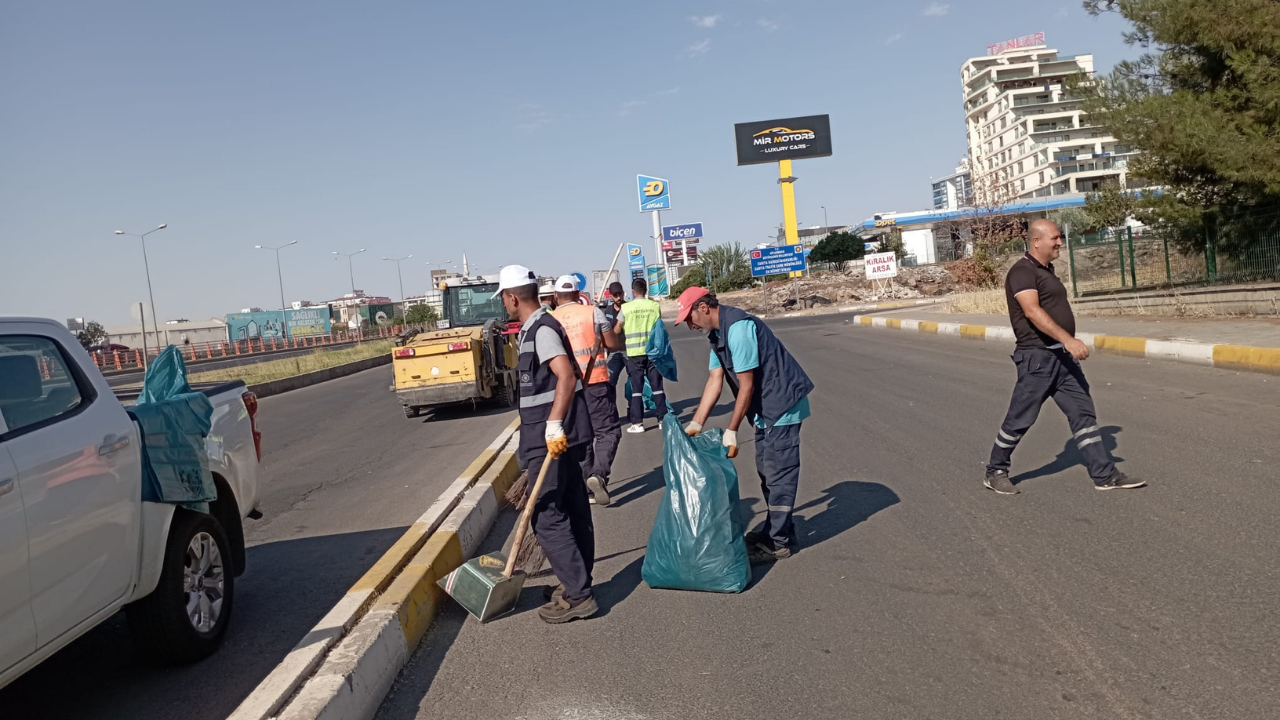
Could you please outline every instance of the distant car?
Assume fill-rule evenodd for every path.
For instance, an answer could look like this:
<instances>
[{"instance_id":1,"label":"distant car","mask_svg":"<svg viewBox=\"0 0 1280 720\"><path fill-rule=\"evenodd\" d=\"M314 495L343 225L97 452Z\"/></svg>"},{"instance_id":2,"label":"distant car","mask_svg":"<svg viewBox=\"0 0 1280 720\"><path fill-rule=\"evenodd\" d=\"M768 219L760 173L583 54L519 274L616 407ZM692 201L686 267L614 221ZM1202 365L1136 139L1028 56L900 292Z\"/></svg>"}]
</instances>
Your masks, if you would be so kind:
<instances>
[{"instance_id":1,"label":"distant car","mask_svg":"<svg viewBox=\"0 0 1280 720\"><path fill-rule=\"evenodd\" d=\"M113 359L115 352L125 353L131 351L132 349L124 345L112 343L104 343L97 345L91 346L86 350L100 363Z\"/></svg>"}]
</instances>

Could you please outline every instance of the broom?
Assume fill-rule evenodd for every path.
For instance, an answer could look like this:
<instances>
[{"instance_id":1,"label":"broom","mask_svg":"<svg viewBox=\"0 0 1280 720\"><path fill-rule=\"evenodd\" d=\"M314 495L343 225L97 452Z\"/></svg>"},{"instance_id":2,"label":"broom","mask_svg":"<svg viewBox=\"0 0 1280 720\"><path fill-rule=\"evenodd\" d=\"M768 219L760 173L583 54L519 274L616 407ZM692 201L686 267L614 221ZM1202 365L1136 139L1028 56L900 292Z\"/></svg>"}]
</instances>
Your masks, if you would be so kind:
<instances>
[{"instance_id":1,"label":"broom","mask_svg":"<svg viewBox=\"0 0 1280 720\"><path fill-rule=\"evenodd\" d=\"M521 540L519 547L513 550L516 561L514 565L530 577L540 572L546 560L545 553L532 533L526 533ZM528 472L526 468L504 495L505 500L514 506L517 511L522 510L529 499ZM602 338L598 336L590 359L583 374L583 378L589 378L602 345Z\"/></svg>"}]
</instances>

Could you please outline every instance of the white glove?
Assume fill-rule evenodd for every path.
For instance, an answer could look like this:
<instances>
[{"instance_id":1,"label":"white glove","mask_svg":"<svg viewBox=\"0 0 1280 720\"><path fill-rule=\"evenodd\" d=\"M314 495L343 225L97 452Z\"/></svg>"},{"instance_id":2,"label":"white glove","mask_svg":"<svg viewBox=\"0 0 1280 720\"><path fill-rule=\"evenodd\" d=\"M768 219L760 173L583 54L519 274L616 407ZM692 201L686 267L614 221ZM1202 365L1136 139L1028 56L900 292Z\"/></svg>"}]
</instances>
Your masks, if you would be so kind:
<instances>
[{"instance_id":1,"label":"white glove","mask_svg":"<svg viewBox=\"0 0 1280 720\"><path fill-rule=\"evenodd\" d=\"M551 441L565 436L565 432L563 428L563 420L547 420L545 428L545 440Z\"/></svg>"},{"instance_id":2,"label":"white glove","mask_svg":"<svg viewBox=\"0 0 1280 720\"><path fill-rule=\"evenodd\" d=\"M736 457L738 451L737 432L732 430L725 430L723 434L722 444L727 450L727 457L732 458Z\"/></svg>"},{"instance_id":3,"label":"white glove","mask_svg":"<svg viewBox=\"0 0 1280 720\"><path fill-rule=\"evenodd\" d=\"M696 421L692 421L685 427L685 432L687 436L692 437L697 435L701 432L703 428L702 424Z\"/></svg>"}]
</instances>

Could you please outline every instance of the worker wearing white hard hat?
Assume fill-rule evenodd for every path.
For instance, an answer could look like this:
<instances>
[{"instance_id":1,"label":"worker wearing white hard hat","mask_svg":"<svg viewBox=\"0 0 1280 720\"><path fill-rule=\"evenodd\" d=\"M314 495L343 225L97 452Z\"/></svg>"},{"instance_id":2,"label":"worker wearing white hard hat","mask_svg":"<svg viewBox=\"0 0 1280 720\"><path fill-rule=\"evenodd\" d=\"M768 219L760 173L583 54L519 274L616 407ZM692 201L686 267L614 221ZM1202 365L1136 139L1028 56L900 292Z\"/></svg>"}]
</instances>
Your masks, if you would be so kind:
<instances>
[{"instance_id":1,"label":"worker wearing white hard hat","mask_svg":"<svg viewBox=\"0 0 1280 720\"><path fill-rule=\"evenodd\" d=\"M537 497L533 499L532 529L560 583L547 604L539 609L539 616L548 623L561 623L594 615L599 609L592 592L592 572L595 554L594 529L582 465L586 450L593 438L591 419L584 397L581 369L574 360L572 345L560 321L539 304L537 277L524 266L505 266L500 273L498 293L509 316L522 324L517 338L520 433L518 458L532 480L546 464L546 474Z\"/></svg>"}]
</instances>

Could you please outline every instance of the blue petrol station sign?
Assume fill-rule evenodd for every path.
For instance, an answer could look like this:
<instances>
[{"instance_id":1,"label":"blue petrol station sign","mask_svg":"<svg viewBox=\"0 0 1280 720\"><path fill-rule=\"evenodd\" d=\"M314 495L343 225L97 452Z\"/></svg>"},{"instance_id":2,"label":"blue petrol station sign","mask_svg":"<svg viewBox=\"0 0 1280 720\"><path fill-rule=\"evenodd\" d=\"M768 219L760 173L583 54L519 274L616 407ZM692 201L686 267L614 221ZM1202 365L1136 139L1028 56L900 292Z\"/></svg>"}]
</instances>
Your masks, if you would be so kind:
<instances>
[{"instance_id":1,"label":"blue petrol station sign","mask_svg":"<svg viewBox=\"0 0 1280 720\"><path fill-rule=\"evenodd\" d=\"M665 179L637 174L639 205L639 211L644 212L656 210L666 210L671 208L671 202L669 184Z\"/></svg>"}]
</instances>

